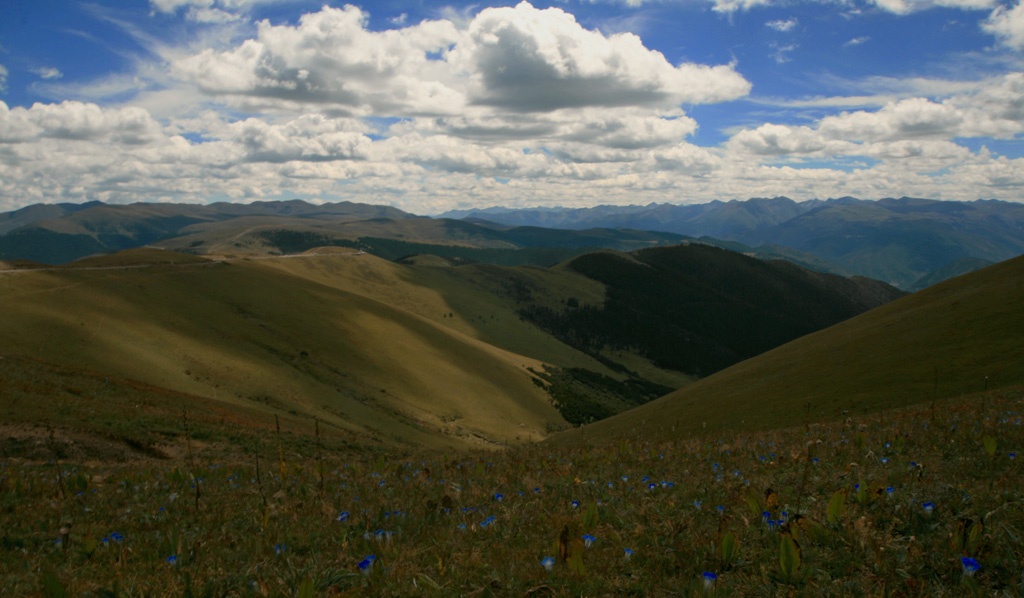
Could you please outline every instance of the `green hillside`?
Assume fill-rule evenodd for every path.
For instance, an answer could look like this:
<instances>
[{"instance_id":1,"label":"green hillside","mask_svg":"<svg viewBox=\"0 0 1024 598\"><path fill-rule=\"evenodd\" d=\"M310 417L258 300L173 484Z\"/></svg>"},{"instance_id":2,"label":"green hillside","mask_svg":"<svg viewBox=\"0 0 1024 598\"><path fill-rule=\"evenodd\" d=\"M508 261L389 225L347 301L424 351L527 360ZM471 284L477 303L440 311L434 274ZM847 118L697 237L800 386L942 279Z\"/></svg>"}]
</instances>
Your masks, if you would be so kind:
<instances>
[{"instance_id":1,"label":"green hillside","mask_svg":"<svg viewBox=\"0 0 1024 598\"><path fill-rule=\"evenodd\" d=\"M425 318L368 297L295 276L260 261L161 263L140 267L137 257L130 254L101 259L88 266L53 271L11 272L0 275L0 307L7 316L0 323L0 345L5 356L38 360L140 383L174 393L219 401L223 406L321 420L350 437L386 443L431 446L458 446L538 439L562 421L529 372L541 368L541 362L505 351ZM74 409L79 425L89 427L88 410ZM28 421L46 418L45 403L39 413L23 412ZM357 260L368 256L333 258Z\"/></svg>"},{"instance_id":2,"label":"green hillside","mask_svg":"<svg viewBox=\"0 0 1024 598\"><path fill-rule=\"evenodd\" d=\"M973 394L981 391L1024 385L1024 292L1024 258L1016 258L937 285L882 306L840 324L806 336L738 364L651 403L586 427L586 438L608 438L627 431L642 431L647 438L683 437L701 430L755 430L797 425ZM578 429L560 437L561 442L581 439Z\"/></svg>"},{"instance_id":3,"label":"green hillside","mask_svg":"<svg viewBox=\"0 0 1024 598\"><path fill-rule=\"evenodd\" d=\"M370 446L492 446L543 439L556 430L618 414L690 384L699 375L870 308L899 293L883 284L814 273L783 262L766 262L717 248L696 245L646 249L632 253L596 252L550 267L468 263L426 254L395 262L338 246L318 247L304 254L195 255L147 247L82 259L64 267L0 271L0 308L8 315L0 324L0 346L10 361L81 373L81 383L30 385L18 395L11 421L35 424L53 412L39 409L52 387L68 408L60 424L109 435L111 430L97 428L88 405L103 401L103 411L130 408L132 390L137 384L174 396L174 403L195 403L200 410L244 411L265 424L271 416L285 417L308 433L310 421L323 421L326 435ZM94 388L99 376L120 380L122 404L89 390L87 403L72 399L64 387ZM175 408L162 411L160 429L173 429ZM256 225L235 234L238 239L267 231ZM402 219L400 230L423 230L408 219ZM451 223L425 220L427 227L444 227Z\"/></svg>"}]
</instances>

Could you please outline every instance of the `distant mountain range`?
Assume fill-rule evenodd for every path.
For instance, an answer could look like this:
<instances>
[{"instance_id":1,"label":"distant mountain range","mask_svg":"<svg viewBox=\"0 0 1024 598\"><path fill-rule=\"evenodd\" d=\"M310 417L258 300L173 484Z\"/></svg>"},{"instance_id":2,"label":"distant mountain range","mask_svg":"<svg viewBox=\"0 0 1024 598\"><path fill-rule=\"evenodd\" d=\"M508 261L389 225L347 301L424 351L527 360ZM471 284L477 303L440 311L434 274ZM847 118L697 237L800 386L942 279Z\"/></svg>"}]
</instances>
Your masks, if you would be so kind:
<instances>
[{"instance_id":1,"label":"distant mountain range","mask_svg":"<svg viewBox=\"0 0 1024 598\"><path fill-rule=\"evenodd\" d=\"M585 208L484 209L446 212L441 217L491 221L509 226L540 226L565 229L620 228L668 232L700 238L707 237L740 243L763 251L775 250L784 256L787 248L808 254L834 265L834 271L871 277L911 291L937 281L943 272L961 274L965 265L980 266L1024 254L1024 205L992 200L961 202L906 198L869 201L849 197L798 202L782 197L688 205L604 206Z\"/></svg>"},{"instance_id":2,"label":"distant mountain range","mask_svg":"<svg viewBox=\"0 0 1024 598\"><path fill-rule=\"evenodd\" d=\"M628 251L657 246L699 242L766 259L783 259L820 272L865 276L912 291L989 264L1024 254L1024 205L998 201L955 202L908 198L871 201L848 198L799 202L783 197L691 205L603 206L588 208L489 209L450 212L432 219L385 206L345 202L316 205L299 200L249 203L108 205L102 203L37 205L0 215L0 260L64 264L84 257L150 245L202 255L233 255L299 253L311 248L330 245L357 248L391 260L428 252L459 263L485 262L506 265L528 264L546 266L598 249Z\"/></svg>"}]
</instances>

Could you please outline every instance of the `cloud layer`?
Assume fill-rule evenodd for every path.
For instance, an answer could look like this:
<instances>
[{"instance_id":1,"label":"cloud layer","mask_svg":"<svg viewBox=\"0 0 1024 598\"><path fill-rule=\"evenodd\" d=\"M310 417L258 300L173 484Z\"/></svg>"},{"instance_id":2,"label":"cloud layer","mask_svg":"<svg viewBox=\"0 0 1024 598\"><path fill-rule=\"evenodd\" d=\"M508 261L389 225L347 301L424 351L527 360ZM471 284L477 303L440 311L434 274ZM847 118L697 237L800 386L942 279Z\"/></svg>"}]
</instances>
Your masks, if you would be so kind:
<instances>
[{"instance_id":1,"label":"cloud layer","mask_svg":"<svg viewBox=\"0 0 1024 598\"><path fill-rule=\"evenodd\" d=\"M394 18L390 29L372 29L368 13L354 6L320 8L287 25L258 22L246 38L207 46L157 47L161 77L143 88L130 106L69 101L12 108L0 101L0 212L36 202L101 200L111 202L244 200L296 197L388 203L422 214L485 203L510 205L684 202L783 194L798 198L850 195L876 197L908 194L955 199L990 197L1024 200L1024 160L1006 158L960 143L964 139L1019 140L1024 133L1024 73L974 81L923 81L906 83L928 93L902 93L870 108L808 117L800 124L765 120L733 131L717 146L698 146L694 106L747 100L752 89L739 64L672 63L637 35L588 29L559 7L540 10L525 2L515 6L484 9L463 19L437 18L413 24ZM154 15L176 14L211 28L236 26L250 0L153 0ZM1022 46L1018 7L996 10L985 26L1004 44ZM779 39L800 34L805 22L789 18L757 23L761 30ZM783 63L796 44L775 45L776 61ZM840 98L807 101L814 108L853 100ZM892 12L921 9L913 3L884 7ZM729 11L752 7L758 1L742 0ZM957 5L972 8L989 5L979 1ZM886 87L880 79L862 86Z\"/></svg>"}]
</instances>

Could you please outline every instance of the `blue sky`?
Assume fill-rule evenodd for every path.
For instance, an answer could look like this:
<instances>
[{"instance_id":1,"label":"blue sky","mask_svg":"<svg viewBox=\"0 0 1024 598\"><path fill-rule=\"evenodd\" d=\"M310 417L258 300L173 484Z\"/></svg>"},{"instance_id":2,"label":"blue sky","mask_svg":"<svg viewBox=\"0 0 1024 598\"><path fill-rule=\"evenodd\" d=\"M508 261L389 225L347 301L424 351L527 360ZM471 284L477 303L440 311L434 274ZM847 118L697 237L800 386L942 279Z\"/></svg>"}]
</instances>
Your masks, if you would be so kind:
<instances>
[{"instance_id":1,"label":"blue sky","mask_svg":"<svg viewBox=\"0 0 1024 598\"><path fill-rule=\"evenodd\" d=\"M445 4L412 1L345 3L295 0L158 0L79 2L40 0L7 4L0 32L0 212L42 202L241 201L294 198L385 203L424 215L466 207L678 203L784 195L800 200L851 195L869 199L904 195L959 200L990 198L1024 202L1024 9L1018 0L652 0Z\"/></svg>"}]
</instances>

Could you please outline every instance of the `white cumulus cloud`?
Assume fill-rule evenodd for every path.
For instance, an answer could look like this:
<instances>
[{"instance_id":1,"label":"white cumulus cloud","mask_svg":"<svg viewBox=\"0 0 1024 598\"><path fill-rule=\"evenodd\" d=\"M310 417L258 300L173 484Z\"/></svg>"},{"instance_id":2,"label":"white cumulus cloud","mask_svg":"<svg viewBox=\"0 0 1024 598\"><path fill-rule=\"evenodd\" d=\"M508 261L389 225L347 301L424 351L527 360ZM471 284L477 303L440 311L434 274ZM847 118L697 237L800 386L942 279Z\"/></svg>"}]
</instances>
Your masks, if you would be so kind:
<instances>
[{"instance_id":1,"label":"white cumulus cloud","mask_svg":"<svg viewBox=\"0 0 1024 598\"><path fill-rule=\"evenodd\" d=\"M447 84L451 74L434 55L442 52L459 37L454 25L447 21L428 21L402 29L374 32L366 29L366 13L348 4L344 9L325 7L319 12L304 15L297 26L275 26L266 21L259 23L257 38L246 41L233 50L218 52L210 49L176 61L173 66L180 75L194 82L206 93L217 96L235 96L286 109L313 104L353 113L385 115L389 114L446 112L458 109L465 101L460 93Z\"/></svg>"},{"instance_id":2,"label":"white cumulus cloud","mask_svg":"<svg viewBox=\"0 0 1024 598\"><path fill-rule=\"evenodd\" d=\"M486 9L477 15L469 26L465 40L452 50L452 62L471 74L471 102L515 111L530 112L589 106L670 106L682 103L702 103L726 101L747 95L751 85L729 65L710 66L686 63L673 67L660 52L649 50L635 34L625 33L608 36L581 27L572 15L556 8L539 10L524 1L515 7Z\"/></svg>"},{"instance_id":3,"label":"white cumulus cloud","mask_svg":"<svg viewBox=\"0 0 1024 598\"><path fill-rule=\"evenodd\" d=\"M420 114L459 115L472 105L507 112L548 112L566 108L639 106L669 108L680 104L728 101L748 94L751 85L730 65L670 64L661 53L646 48L638 36L626 33L609 36L582 28L572 15L556 8L539 10L524 2L514 7L484 9L462 29L451 20L425 21L416 25L378 32L366 29L367 14L352 5L341 9L325 7L320 12L304 15L297 26L260 24L257 36L226 52L206 51L175 61L175 70L208 94L288 110L315 104L354 114L407 116Z\"/></svg>"},{"instance_id":4,"label":"white cumulus cloud","mask_svg":"<svg viewBox=\"0 0 1024 598\"><path fill-rule=\"evenodd\" d=\"M996 8L990 16L982 25L983 29L989 33L996 36L1003 44L1015 49L1024 49L1024 5L1019 0L1016 5L1010 7L1000 6Z\"/></svg>"}]
</instances>

